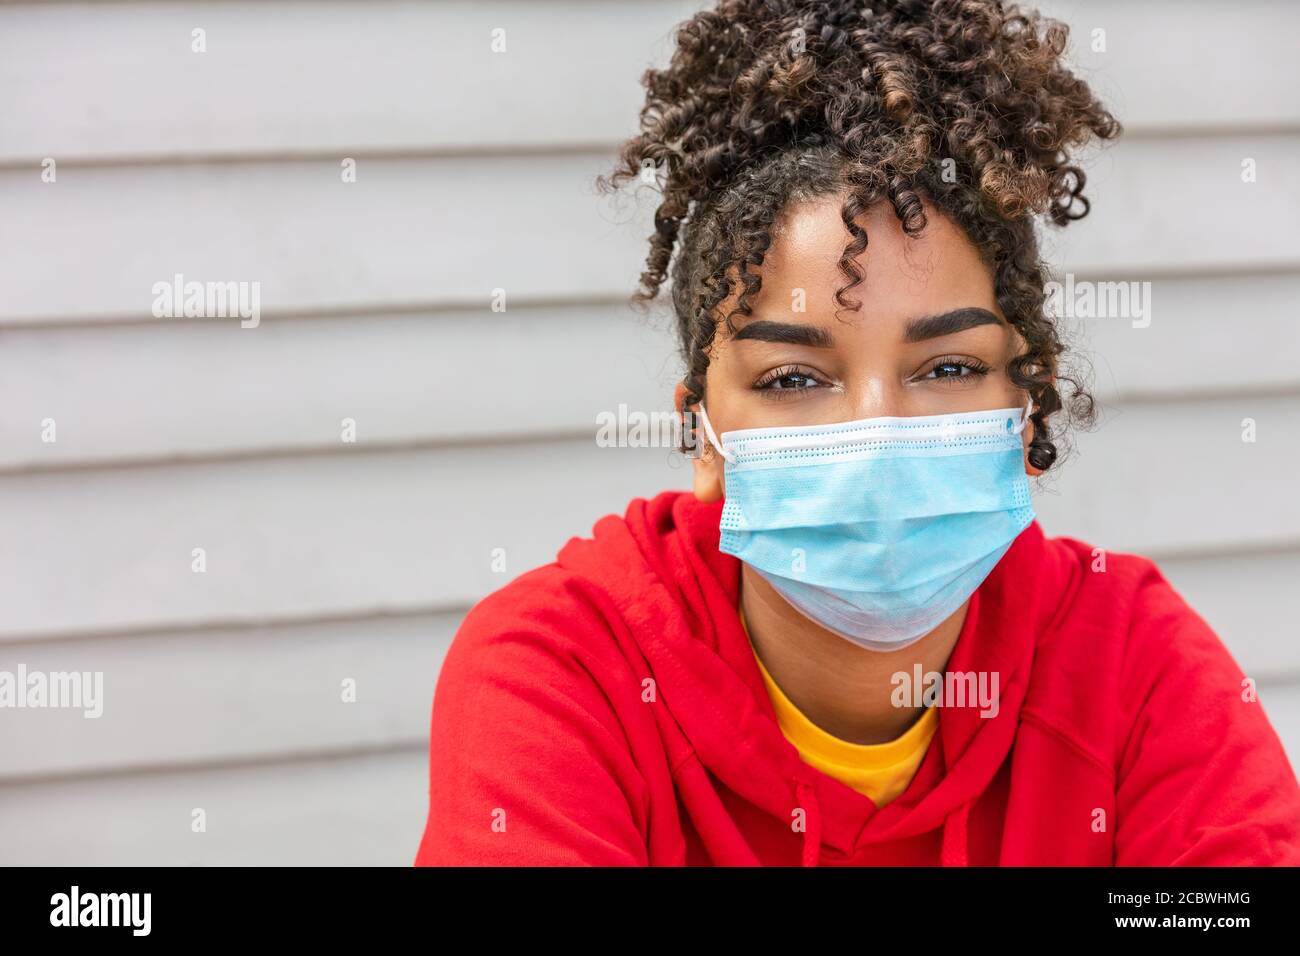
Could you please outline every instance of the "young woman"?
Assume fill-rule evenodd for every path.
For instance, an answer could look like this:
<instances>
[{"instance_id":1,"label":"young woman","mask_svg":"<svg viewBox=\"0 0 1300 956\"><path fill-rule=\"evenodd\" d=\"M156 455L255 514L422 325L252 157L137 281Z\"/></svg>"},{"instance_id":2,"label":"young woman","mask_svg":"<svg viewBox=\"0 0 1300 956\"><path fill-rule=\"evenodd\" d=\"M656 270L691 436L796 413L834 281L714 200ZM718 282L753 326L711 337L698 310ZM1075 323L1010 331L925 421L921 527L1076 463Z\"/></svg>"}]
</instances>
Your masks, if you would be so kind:
<instances>
[{"instance_id":1,"label":"young woman","mask_svg":"<svg viewBox=\"0 0 1300 956\"><path fill-rule=\"evenodd\" d=\"M1065 27L989 0L817 2L726 0L681 26L670 67L647 72L641 134L624 145L613 183L654 172L662 197L639 301L652 299L669 276L686 367L675 404L704 453L694 458L694 490L638 499L471 609L444 660L433 703L428 820L416 864L771 865L1275 864L1300 862L1300 789L1277 736L1222 642L1147 559L1044 533L1031 511L1028 480L1054 466L1062 426L1091 416L1091 397L1064 369L1059 331L1043 311L1045 275L1034 237L1038 218L1062 226L1088 212L1074 150L1118 135L1119 123L1062 64Z\"/></svg>"}]
</instances>

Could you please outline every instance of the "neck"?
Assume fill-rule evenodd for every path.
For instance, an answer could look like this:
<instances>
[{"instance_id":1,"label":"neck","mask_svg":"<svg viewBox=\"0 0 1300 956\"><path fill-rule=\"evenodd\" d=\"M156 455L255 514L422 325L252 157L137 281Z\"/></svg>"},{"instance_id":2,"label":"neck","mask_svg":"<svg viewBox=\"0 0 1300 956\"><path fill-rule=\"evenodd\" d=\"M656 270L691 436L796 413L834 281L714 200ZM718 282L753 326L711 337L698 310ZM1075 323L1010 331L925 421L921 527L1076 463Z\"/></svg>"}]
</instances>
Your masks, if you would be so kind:
<instances>
[{"instance_id":1,"label":"neck","mask_svg":"<svg viewBox=\"0 0 1300 956\"><path fill-rule=\"evenodd\" d=\"M747 565L742 565L741 604L752 643L764 666L792 703L815 724L834 736L857 744L878 744L896 739L920 717L923 707L895 707L890 700L895 687L892 676L901 671L910 674L919 662L923 673L944 671L965 620L970 600L923 638L900 650L883 652L864 648L824 628L795 609Z\"/></svg>"}]
</instances>

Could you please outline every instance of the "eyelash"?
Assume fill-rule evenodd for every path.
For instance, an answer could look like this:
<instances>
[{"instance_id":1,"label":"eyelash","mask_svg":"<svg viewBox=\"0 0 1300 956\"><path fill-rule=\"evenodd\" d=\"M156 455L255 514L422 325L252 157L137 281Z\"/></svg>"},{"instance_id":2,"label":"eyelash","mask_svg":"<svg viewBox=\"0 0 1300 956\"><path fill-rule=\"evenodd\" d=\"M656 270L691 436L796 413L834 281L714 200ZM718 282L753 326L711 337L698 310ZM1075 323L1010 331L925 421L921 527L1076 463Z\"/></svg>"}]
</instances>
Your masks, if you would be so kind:
<instances>
[{"instance_id":1,"label":"eyelash","mask_svg":"<svg viewBox=\"0 0 1300 956\"><path fill-rule=\"evenodd\" d=\"M809 390L810 386L776 388L771 386L782 379L795 375L820 383L814 387L823 387L825 384L813 374L798 366L783 366L770 371L760 378L753 386L754 390L764 392L767 398L777 400L785 400L797 396L798 393Z\"/></svg>"},{"instance_id":2,"label":"eyelash","mask_svg":"<svg viewBox=\"0 0 1300 956\"><path fill-rule=\"evenodd\" d=\"M826 384L815 375L798 366L790 365L773 369L760 378L753 386L755 390L765 392L769 399L784 400L815 387L822 387ZM968 370L970 374L935 376L934 380L946 383L959 384L961 380L981 377L991 372L991 366L977 360L957 355L947 355L939 358L933 362L921 378L925 380L939 367L950 366ZM773 387L780 380L792 376L799 376L819 384L812 386L785 387L781 388Z\"/></svg>"},{"instance_id":3,"label":"eyelash","mask_svg":"<svg viewBox=\"0 0 1300 956\"><path fill-rule=\"evenodd\" d=\"M974 359L953 355L941 356L932 364L923 377L927 377L939 367L952 366L970 370L970 375L956 375L936 376L935 380L945 382L952 380L959 382L963 379L982 377L991 371L991 366Z\"/></svg>"}]
</instances>

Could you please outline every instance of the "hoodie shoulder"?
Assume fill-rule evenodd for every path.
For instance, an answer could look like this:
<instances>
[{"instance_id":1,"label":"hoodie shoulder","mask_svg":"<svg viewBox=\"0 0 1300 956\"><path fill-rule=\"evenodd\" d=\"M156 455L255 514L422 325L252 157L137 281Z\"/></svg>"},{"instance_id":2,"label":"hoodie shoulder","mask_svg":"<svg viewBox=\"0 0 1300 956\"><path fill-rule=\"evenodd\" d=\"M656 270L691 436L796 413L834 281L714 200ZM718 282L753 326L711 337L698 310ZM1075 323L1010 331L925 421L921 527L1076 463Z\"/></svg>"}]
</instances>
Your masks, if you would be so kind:
<instances>
[{"instance_id":1,"label":"hoodie shoulder","mask_svg":"<svg viewBox=\"0 0 1300 956\"><path fill-rule=\"evenodd\" d=\"M653 586L663 574L661 565L677 565L671 547L684 493L667 491L650 498L633 498L622 513L609 513L596 520L587 534L570 536L551 562L528 570L480 599L465 616L448 655L463 657L526 634L548 641L553 653L600 654L614 648L616 632L637 603L647 600Z\"/></svg>"},{"instance_id":2,"label":"hoodie shoulder","mask_svg":"<svg viewBox=\"0 0 1300 956\"><path fill-rule=\"evenodd\" d=\"M428 819L416 858L416 865L646 865L647 786L629 735L640 732L639 684L627 662L617 653L607 618L577 576L553 563L528 571L480 600L465 616L442 662L434 692L430 730Z\"/></svg>"},{"instance_id":3,"label":"hoodie shoulder","mask_svg":"<svg viewBox=\"0 0 1300 956\"><path fill-rule=\"evenodd\" d=\"M1168 680L1176 673L1188 678L1192 673L1213 674L1216 681L1241 675L1221 639L1166 578L1156 561L1141 555L1104 549L1075 538L1063 536L1047 539L1047 545L1072 567L1076 583L1064 597L1051 633L1043 636L1044 650L1057 666L1069 670L1086 663L1091 695L1101 694L1114 700L1119 712L1131 718L1134 707L1146 698L1155 681Z\"/></svg>"},{"instance_id":4,"label":"hoodie shoulder","mask_svg":"<svg viewBox=\"0 0 1300 956\"><path fill-rule=\"evenodd\" d=\"M1140 555L1105 551L1075 539L1057 538L1084 572L1066 614L1072 647L1054 662L1068 676L1057 690L1077 703L1076 716L1087 711L1092 726L1073 728L1113 770L1117 817L1115 856L1117 865L1264 865L1300 862L1300 787L1282 745L1251 682L1214 629L1171 584L1155 561Z\"/></svg>"},{"instance_id":5,"label":"hoodie shoulder","mask_svg":"<svg viewBox=\"0 0 1300 956\"><path fill-rule=\"evenodd\" d=\"M611 624L600 594L579 575L553 561L523 573L485 596L473 605L462 620L450 646L443 667L485 667L514 647L531 644L535 654L544 655L555 662L591 653L611 643Z\"/></svg>"}]
</instances>

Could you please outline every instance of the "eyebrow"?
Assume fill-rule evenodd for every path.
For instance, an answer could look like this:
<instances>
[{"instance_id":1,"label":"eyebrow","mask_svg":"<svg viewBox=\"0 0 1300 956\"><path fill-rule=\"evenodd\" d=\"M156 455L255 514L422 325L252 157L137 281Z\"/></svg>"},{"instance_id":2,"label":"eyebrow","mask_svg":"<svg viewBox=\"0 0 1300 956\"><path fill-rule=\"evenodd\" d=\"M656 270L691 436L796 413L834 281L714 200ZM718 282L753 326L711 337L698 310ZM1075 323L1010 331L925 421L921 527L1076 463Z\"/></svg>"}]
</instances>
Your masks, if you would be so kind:
<instances>
[{"instance_id":1,"label":"eyebrow","mask_svg":"<svg viewBox=\"0 0 1300 956\"><path fill-rule=\"evenodd\" d=\"M909 344L947 335L988 324L1002 324L1002 320L989 310L976 307L965 307L943 313L910 320L905 330L904 339Z\"/></svg>"},{"instance_id":2,"label":"eyebrow","mask_svg":"<svg viewBox=\"0 0 1300 956\"><path fill-rule=\"evenodd\" d=\"M733 341L748 340L821 348L833 348L833 338L830 332L819 326L809 324L783 322L763 319L750 322L738 330L733 337ZM1002 324L1002 320L989 310L976 307L964 307L943 313L910 320L905 328L904 341L912 343L947 335L988 324Z\"/></svg>"},{"instance_id":3,"label":"eyebrow","mask_svg":"<svg viewBox=\"0 0 1300 956\"><path fill-rule=\"evenodd\" d=\"M757 320L749 323L738 330L733 337L733 341L749 340L823 348L833 347L833 340L831 334L820 326L798 323L791 323L768 320Z\"/></svg>"}]
</instances>

